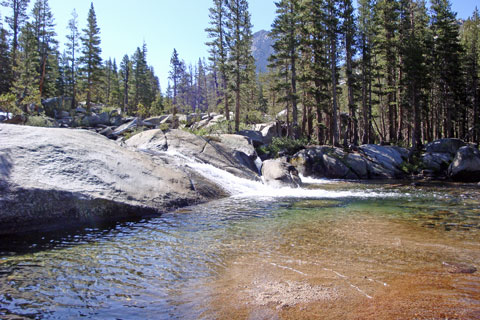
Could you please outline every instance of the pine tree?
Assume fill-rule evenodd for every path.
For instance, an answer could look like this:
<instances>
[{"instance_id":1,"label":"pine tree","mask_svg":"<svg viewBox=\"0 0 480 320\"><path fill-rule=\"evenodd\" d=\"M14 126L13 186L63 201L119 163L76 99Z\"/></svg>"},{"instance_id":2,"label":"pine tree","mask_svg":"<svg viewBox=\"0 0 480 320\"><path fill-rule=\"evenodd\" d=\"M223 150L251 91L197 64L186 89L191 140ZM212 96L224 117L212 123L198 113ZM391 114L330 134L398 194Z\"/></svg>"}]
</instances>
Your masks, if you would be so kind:
<instances>
[{"instance_id":1,"label":"pine tree","mask_svg":"<svg viewBox=\"0 0 480 320\"><path fill-rule=\"evenodd\" d=\"M272 62L271 67L276 67L280 72L279 76L287 81L278 88L286 88L284 99L282 100L287 101L292 111L292 128L289 127L288 134L297 137L299 132L298 123L298 119L297 102L298 98L297 89L297 63L299 52L300 41L299 37L300 7L299 1L295 0L282 0L275 3L277 10L277 16L272 25L271 37L275 40L273 47L275 52L271 59Z\"/></svg>"},{"instance_id":2,"label":"pine tree","mask_svg":"<svg viewBox=\"0 0 480 320\"><path fill-rule=\"evenodd\" d=\"M211 27L206 29L208 36L212 41L206 43L210 48L210 55L209 59L212 63L213 72L215 76L215 84L218 99L217 102L217 109L220 102L220 94L222 97L224 110L227 121L230 121L229 96L228 90L229 76L229 70L228 62L229 50L227 42L227 9L226 4L227 0L213 0L213 7L209 9L210 13L209 15ZM217 70L220 75L221 85L219 85L217 75Z\"/></svg>"},{"instance_id":3,"label":"pine tree","mask_svg":"<svg viewBox=\"0 0 480 320\"><path fill-rule=\"evenodd\" d=\"M378 51L377 59L381 59L382 65L382 75L383 79L381 93L382 96L386 95L386 101L382 107L381 113L387 113L388 119L388 133L389 141L396 141L397 132L396 128L397 124L396 117L397 98L396 94L397 48L398 18L399 18L398 5L397 1L393 0L381 0L376 3L375 10L377 15L379 30L377 37Z\"/></svg>"},{"instance_id":4,"label":"pine tree","mask_svg":"<svg viewBox=\"0 0 480 320\"><path fill-rule=\"evenodd\" d=\"M24 112L28 113L31 111L27 108L31 105L39 106L41 102L41 98L39 90L39 80L38 75L39 59L37 47L38 43L35 35L33 32L34 28L29 22L22 30L19 40L19 45L17 55L17 62L14 66L14 74L17 75L13 82L12 91L15 94L17 106L21 108Z\"/></svg>"},{"instance_id":5,"label":"pine tree","mask_svg":"<svg viewBox=\"0 0 480 320\"><path fill-rule=\"evenodd\" d=\"M0 95L7 93L10 89L12 84L12 66L10 53L10 49L8 44L7 35L7 31L3 27L0 21Z\"/></svg>"},{"instance_id":6,"label":"pine tree","mask_svg":"<svg viewBox=\"0 0 480 320\"><path fill-rule=\"evenodd\" d=\"M90 112L90 110L92 99L92 94L94 89L99 83L101 76L102 68L101 50L100 45L101 41L99 36L100 30L97 24L96 16L93 4L92 2L89 11L87 21L87 27L83 31L83 36L81 37L82 47L82 55L80 59L82 66L80 70L86 85L87 101L87 111Z\"/></svg>"},{"instance_id":7,"label":"pine tree","mask_svg":"<svg viewBox=\"0 0 480 320\"><path fill-rule=\"evenodd\" d=\"M338 124L338 98L337 94L338 78L338 46L339 34L338 1L334 0L326 0L326 16L327 36L329 44L329 59L331 83L330 82L331 94L331 112L330 135L330 141L334 146L339 146L340 142Z\"/></svg>"},{"instance_id":8,"label":"pine tree","mask_svg":"<svg viewBox=\"0 0 480 320\"><path fill-rule=\"evenodd\" d=\"M432 29L434 36L434 45L435 95L437 112L440 114L439 120L443 119L443 137L455 137L455 132L454 123L462 109L459 99L459 94L462 84L460 59L461 47L459 41L459 30L455 14L451 9L451 3L447 0L431 0L432 20ZM442 135L440 123L437 127L438 139Z\"/></svg>"},{"instance_id":9,"label":"pine tree","mask_svg":"<svg viewBox=\"0 0 480 320\"><path fill-rule=\"evenodd\" d=\"M11 48L12 54L12 60L15 65L17 59L17 55L18 43L20 32L27 20L27 15L26 13L30 0L3 0L1 5L11 9L12 16L6 17L6 21L12 31L12 44Z\"/></svg>"},{"instance_id":10,"label":"pine tree","mask_svg":"<svg viewBox=\"0 0 480 320\"><path fill-rule=\"evenodd\" d=\"M131 69L131 63L129 58L128 55L124 55L120 65L120 71L121 83L123 84L122 88L123 92L123 97L122 101L123 109L123 113L127 114L130 112L129 103L129 93Z\"/></svg>"},{"instance_id":11,"label":"pine tree","mask_svg":"<svg viewBox=\"0 0 480 320\"><path fill-rule=\"evenodd\" d=\"M374 39L375 30L374 21L373 0L358 0L359 8L358 26L359 38L359 47L361 56L362 98L362 114L363 126L362 144L373 143L374 138L373 136L372 115L372 85L374 72L373 67L372 55L374 47Z\"/></svg>"},{"instance_id":12,"label":"pine tree","mask_svg":"<svg viewBox=\"0 0 480 320\"><path fill-rule=\"evenodd\" d=\"M32 24L34 33L36 38L38 55L39 55L39 68L37 71L39 74L39 90L42 97L52 96L56 94L55 82L58 77L58 60L55 58L58 56L57 49L58 44L55 38L56 34L54 29L55 27L53 15L48 4L48 0L36 0L33 7L32 12L33 20Z\"/></svg>"},{"instance_id":13,"label":"pine tree","mask_svg":"<svg viewBox=\"0 0 480 320\"><path fill-rule=\"evenodd\" d=\"M173 126L174 128L178 127L177 113L178 111L178 91L180 83L184 74L184 66L182 62L179 57L177 52L175 48L170 61L171 69L169 73L169 78L173 83L173 87L172 89L173 93L172 97L173 109L172 111L174 120Z\"/></svg>"},{"instance_id":14,"label":"pine tree","mask_svg":"<svg viewBox=\"0 0 480 320\"><path fill-rule=\"evenodd\" d=\"M479 104L480 94L479 80L480 68L480 16L478 8L475 9L471 17L465 22L464 29L462 36L462 44L466 51L466 57L465 62L466 68L467 98L468 103L471 107L472 111L472 126L473 130L471 135L472 139L471 140L477 143L480 141L480 108Z\"/></svg>"},{"instance_id":15,"label":"pine tree","mask_svg":"<svg viewBox=\"0 0 480 320\"><path fill-rule=\"evenodd\" d=\"M235 132L238 132L240 127L240 113L242 84L247 81L247 77L249 68L252 64L253 58L251 53L252 41L252 36L250 18L250 14L248 10L248 4L247 0L231 0L227 3L228 13L228 19L227 23L228 29L228 36L227 41L230 53L229 58L229 62L231 67L232 81L232 88L235 95Z\"/></svg>"},{"instance_id":16,"label":"pine tree","mask_svg":"<svg viewBox=\"0 0 480 320\"><path fill-rule=\"evenodd\" d=\"M69 20L68 25L69 34L66 36L67 40L66 44L68 58L69 62L69 68L68 72L69 76L68 91L72 98L72 107L76 107L77 83L77 76L78 62L77 55L79 47L79 38L80 36L78 30L78 15L74 9L71 15L73 17Z\"/></svg>"},{"instance_id":17,"label":"pine tree","mask_svg":"<svg viewBox=\"0 0 480 320\"><path fill-rule=\"evenodd\" d=\"M356 24L353 5L351 0L343 0L342 6L343 10L342 14L343 22L342 30L343 34L345 53L346 75L348 103L349 119L347 133L345 136L345 140L344 145L346 145L348 141L355 146L357 146L359 141L358 130L357 109L354 92L356 85L356 78L353 71L354 69L354 57L356 53Z\"/></svg>"},{"instance_id":18,"label":"pine tree","mask_svg":"<svg viewBox=\"0 0 480 320\"><path fill-rule=\"evenodd\" d=\"M300 50L302 54L301 67L302 65L302 81L306 97L303 102L307 105L305 126L310 128L307 132L312 131L313 122L311 118L313 113L309 106L310 104L315 107L316 121L316 135L318 144L324 144L326 139L326 133L324 120L325 106L330 105L330 93L328 88L331 81L330 73L331 69L328 63L328 50L329 45L326 27L326 12L323 0L314 0L304 2L302 8L302 16L301 18L303 27L301 30L302 37ZM308 97L309 95L313 96L314 101L310 103Z\"/></svg>"}]
</instances>

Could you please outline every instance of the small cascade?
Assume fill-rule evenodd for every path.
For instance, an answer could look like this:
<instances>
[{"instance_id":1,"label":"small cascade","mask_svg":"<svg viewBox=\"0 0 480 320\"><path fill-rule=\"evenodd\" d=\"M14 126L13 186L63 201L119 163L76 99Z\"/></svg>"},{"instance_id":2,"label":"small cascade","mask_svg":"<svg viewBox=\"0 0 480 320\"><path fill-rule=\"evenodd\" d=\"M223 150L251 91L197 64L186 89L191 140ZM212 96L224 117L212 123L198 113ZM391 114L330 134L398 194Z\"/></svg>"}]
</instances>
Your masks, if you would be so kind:
<instances>
[{"instance_id":1,"label":"small cascade","mask_svg":"<svg viewBox=\"0 0 480 320\"><path fill-rule=\"evenodd\" d=\"M333 191L318 189L294 188L284 187L286 188L276 188L265 184L261 182L238 177L226 171L209 164L200 161L191 157L188 157L176 151L168 151L164 152L170 158L174 158L178 164L188 167L221 187L233 197L248 198L328 198L326 199L352 197L361 198L384 197L398 197L398 194L366 190L362 191ZM332 182L325 179L314 179L301 176L302 182L306 184L327 184Z\"/></svg>"}]
</instances>

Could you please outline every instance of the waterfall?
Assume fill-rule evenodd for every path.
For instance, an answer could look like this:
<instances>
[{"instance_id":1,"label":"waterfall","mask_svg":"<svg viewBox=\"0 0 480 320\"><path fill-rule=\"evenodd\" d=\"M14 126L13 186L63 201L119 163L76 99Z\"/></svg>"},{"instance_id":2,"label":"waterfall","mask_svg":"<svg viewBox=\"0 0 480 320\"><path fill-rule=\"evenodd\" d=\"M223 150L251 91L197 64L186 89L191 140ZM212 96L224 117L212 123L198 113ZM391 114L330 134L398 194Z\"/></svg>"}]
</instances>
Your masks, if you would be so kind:
<instances>
[{"instance_id":1,"label":"waterfall","mask_svg":"<svg viewBox=\"0 0 480 320\"><path fill-rule=\"evenodd\" d=\"M171 159L174 158L180 166L185 166L200 174L207 179L214 182L228 192L232 197L245 198L319 198L329 199L353 197L358 198L387 197L398 197L398 194L368 190L354 191L325 190L318 188L318 185L333 183L325 179L314 179L301 176L302 182L307 185L317 185L317 188L292 188L288 187L280 188L276 188L265 184L261 182L238 177L226 171L212 165L184 155L174 150L169 150L164 153Z\"/></svg>"}]
</instances>

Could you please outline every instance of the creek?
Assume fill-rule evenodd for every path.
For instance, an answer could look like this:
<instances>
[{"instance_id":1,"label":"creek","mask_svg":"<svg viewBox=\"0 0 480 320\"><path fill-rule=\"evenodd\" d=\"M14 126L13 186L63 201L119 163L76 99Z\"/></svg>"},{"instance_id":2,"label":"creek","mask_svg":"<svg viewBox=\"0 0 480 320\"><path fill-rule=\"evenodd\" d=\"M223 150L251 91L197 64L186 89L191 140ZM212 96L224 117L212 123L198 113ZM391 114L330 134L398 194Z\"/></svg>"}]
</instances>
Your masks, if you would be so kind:
<instances>
[{"instance_id":1,"label":"creek","mask_svg":"<svg viewBox=\"0 0 480 320\"><path fill-rule=\"evenodd\" d=\"M408 182L371 182L367 183L305 179L306 185L303 189L273 189L260 183L241 179L207 165L190 162L190 166L221 185L233 195L227 198L182 209L157 217L67 231L0 238L0 319L65 319L87 318L96 319L402 319L447 318L480 319L480 278L478 273L463 273L451 266L480 266L480 189L468 185L424 184L413 186Z\"/></svg>"}]
</instances>

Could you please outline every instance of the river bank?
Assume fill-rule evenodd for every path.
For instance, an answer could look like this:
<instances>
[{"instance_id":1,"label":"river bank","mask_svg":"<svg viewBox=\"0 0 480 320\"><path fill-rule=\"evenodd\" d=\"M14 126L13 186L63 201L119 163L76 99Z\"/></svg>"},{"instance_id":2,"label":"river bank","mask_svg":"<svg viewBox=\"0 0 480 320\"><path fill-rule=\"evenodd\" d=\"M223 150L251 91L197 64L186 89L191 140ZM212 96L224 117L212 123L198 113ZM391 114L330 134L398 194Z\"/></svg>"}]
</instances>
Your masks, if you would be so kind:
<instances>
[{"instance_id":1,"label":"river bank","mask_svg":"<svg viewBox=\"0 0 480 320\"><path fill-rule=\"evenodd\" d=\"M227 134L203 137L181 130L147 130L119 143L90 131L74 129L44 128L0 124L0 176L0 233L16 233L45 228L60 228L78 224L91 224L165 213L176 208L204 202L231 195L230 185L223 185L218 177L226 173L252 182L261 180L277 188L296 188L301 184L299 174L305 177L343 179L402 179L411 177L405 169L408 164L409 150L396 147L372 145L360 146L355 152L347 152L339 148L310 146L291 157L264 162L263 166L256 153L252 139L245 136ZM476 181L480 166L480 155L477 150L456 139L446 139L427 145L427 151L422 157L423 171L438 166L436 172L452 178L458 177L471 181Z\"/></svg>"}]
</instances>

